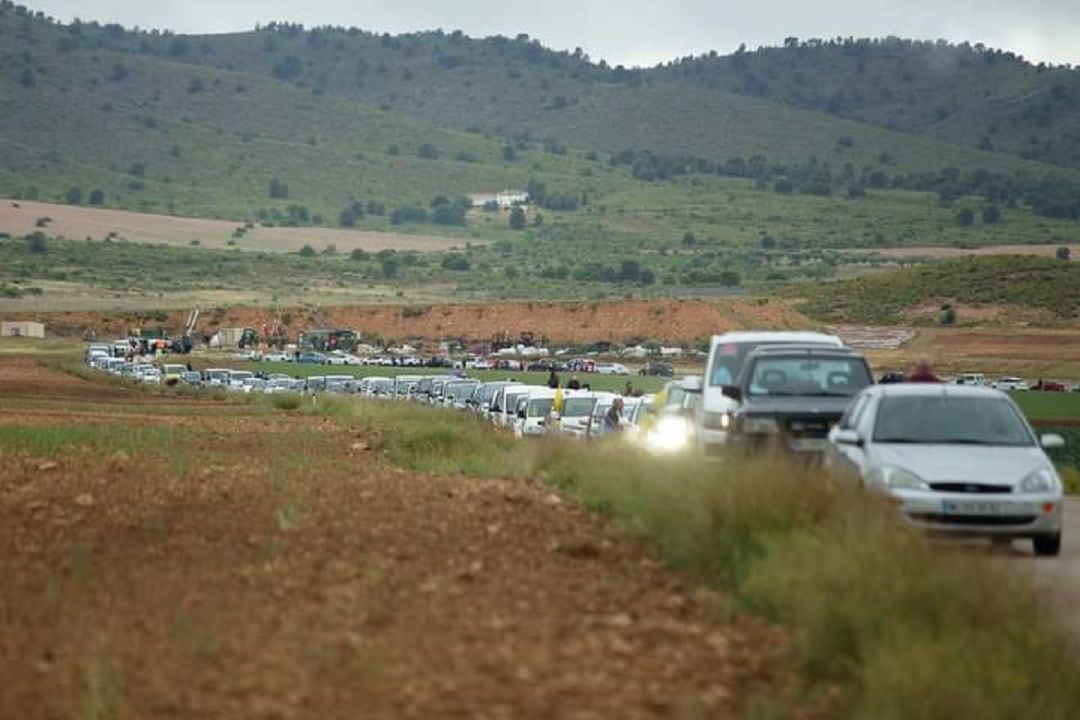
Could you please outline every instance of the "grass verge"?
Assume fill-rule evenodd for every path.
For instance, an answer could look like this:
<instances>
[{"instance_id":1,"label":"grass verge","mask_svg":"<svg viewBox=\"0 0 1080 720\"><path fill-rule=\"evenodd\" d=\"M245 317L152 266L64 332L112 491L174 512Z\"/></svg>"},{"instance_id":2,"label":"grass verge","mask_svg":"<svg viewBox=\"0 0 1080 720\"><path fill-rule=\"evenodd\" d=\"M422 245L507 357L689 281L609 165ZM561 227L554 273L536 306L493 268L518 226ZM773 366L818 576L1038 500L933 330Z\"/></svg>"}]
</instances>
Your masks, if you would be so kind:
<instances>
[{"instance_id":1,"label":"grass verge","mask_svg":"<svg viewBox=\"0 0 1080 720\"><path fill-rule=\"evenodd\" d=\"M889 507L836 482L823 473L774 458L707 463L697 458L654 458L621 444L560 442L520 443L460 414L407 405L320 399L302 411L326 415L376 431L391 462L413 470L457 471L505 477L540 477L581 500L584 504L654 543L670 563L729 593L739 608L787 625L793 635L806 692L802 700L816 706L824 702L837 716L882 718L1025 717L1069 718L1080 703L1080 668L1027 581L962 548L934 544L897 523Z\"/></svg>"}]
</instances>

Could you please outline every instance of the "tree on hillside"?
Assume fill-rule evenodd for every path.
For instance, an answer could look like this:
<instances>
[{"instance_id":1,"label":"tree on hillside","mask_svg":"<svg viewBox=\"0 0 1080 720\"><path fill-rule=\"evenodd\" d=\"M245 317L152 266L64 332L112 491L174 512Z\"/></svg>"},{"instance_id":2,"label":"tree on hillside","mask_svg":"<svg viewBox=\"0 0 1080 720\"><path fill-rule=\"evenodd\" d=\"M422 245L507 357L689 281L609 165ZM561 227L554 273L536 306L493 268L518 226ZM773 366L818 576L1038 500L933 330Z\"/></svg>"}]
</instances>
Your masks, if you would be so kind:
<instances>
[{"instance_id":1,"label":"tree on hillside","mask_svg":"<svg viewBox=\"0 0 1080 720\"><path fill-rule=\"evenodd\" d=\"M65 202L70 205L81 205L83 201L83 191L78 187L71 187L65 195Z\"/></svg>"},{"instance_id":2,"label":"tree on hillside","mask_svg":"<svg viewBox=\"0 0 1080 720\"><path fill-rule=\"evenodd\" d=\"M268 188L268 193L271 198L276 199L286 199L289 195L289 189L287 184L274 177L270 182Z\"/></svg>"},{"instance_id":3,"label":"tree on hillside","mask_svg":"<svg viewBox=\"0 0 1080 720\"><path fill-rule=\"evenodd\" d=\"M958 212L956 218L957 224L962 227L968 227L973 225L975 217L973 211L969 208L964 208Z\"/></svg>"},{"instance_id":4,"label":"tree on hillside","mask_svg":"<svg viewBox=\"0 0 1080 720\"><path fill-rule=\"evenodd\" d=\"M941 307L938 318L940 324L945 325L952 325L956 323L957 319L957 314L953 304L946 304Z\"/></svg>"},{"instance_id":5,"label":"tree on hillside","mask_svg":"<svg viewBox=\"0 0 1080 720\"><path fill-rule=\"evenodd\" d=\"M47 252L47 241L45 235L40 232L34 232L26 238L29 252L36 254L43 254Z\"/></svg>"},{"instance_id":6,"label":"tree on hillside","mask_svg":"<svg viewBox=\"0 0 1080 720\"><path fill-rule=\"evenodd\" d=\"M525 211L520 207L513 207L509 217L509 227L516 231L520 231L524 229L526 224L526 218Z\"/></svg>"},{"instance_id":7,"label":"tree on hillside","mask_svg":"<svg viewBox=\"0 0 1080 720\"><path fill-rule=\"evenodd\" d=\"M1071 253L1070 248L1066 246L1061 247L1057 248L1055 255L1057 259L1065 261L1069 261L1071 258Z\"/></svg>"},{"instance_id":8,"label":"tree on hillside","mask_svg":"<svg viewBox=\"0 0 1080 720\"><path fill-rule=\"evenodd\" d=\"M719 280L721 285L729 287L738 287L741 283L741 277L737 272L730 270L725 270L720 273Z\"/></svg>"},{"instance_id":9,"label":"tree on hillside","mask_svg":"<svg viewBox=\"0 0 1080 720\"><path fill-rule=\"evenodd\" d=\"M103 205L105 201L105 192L99 189L94 189L89 193L88 201L90 205Z\"/></svg>"},{"instance_id":10,"label":"tree on hillside","mask_svg":"<svg viewBox=\"0 0 1080 720\"><path fill-rule=\"evenodd\" d=\"M686 232L682 239L682 244L686 247L694 247L697 243L696 237L693 232Z\"/></svg>"},{"instance_id":11,"label":"tree on hillside","mask_svg":"<svg viewBox=\"0 0 1080 720\"><path fill-rule=\"evenodd\" d=\"M508 162L512 162L516 160L517 156L516 150L512 144L508 144L503 147L502 154L503 159Z\"/></svg>"}]
</instances>

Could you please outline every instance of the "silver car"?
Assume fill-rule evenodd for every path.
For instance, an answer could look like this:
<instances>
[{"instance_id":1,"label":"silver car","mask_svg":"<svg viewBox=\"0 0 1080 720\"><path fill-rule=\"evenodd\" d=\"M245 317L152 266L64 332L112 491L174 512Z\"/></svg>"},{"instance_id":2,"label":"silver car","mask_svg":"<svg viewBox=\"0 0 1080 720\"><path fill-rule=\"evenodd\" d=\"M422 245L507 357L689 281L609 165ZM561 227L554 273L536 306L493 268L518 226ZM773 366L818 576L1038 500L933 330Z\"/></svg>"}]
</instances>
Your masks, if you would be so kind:
<instances>
[{"instance_id":1,"label":"silver car","mask_svg":"<svg viewBox=\"0 0 1080 720\"><path fill-rule=\"evenodd\" d=\"M899 384L872 386L857 396L840 422L830 431L825 463L833 469L859 478L864 487L889 495L909 523L934 533L991 538L1003 541L1020 538L1031 539L1037 555L1058 555L1061 547L1063 490L1061 480L1043 449L1061 448L1065 443L1059 435L1037 437L1019 409L1006 394L989 388L935 384Z\"/></svg>"}]
</instances>

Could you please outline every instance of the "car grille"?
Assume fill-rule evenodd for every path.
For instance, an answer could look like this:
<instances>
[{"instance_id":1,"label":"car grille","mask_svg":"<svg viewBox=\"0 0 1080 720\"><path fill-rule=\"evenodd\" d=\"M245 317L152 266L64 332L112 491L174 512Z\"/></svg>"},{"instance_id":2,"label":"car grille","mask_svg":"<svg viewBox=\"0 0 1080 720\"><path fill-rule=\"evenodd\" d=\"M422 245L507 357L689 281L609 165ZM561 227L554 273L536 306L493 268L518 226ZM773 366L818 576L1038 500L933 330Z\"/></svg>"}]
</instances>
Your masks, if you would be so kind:
<instances>
[{"instance_id":1,"label":"car grille","mask_svg":"<svg viewBox=\"0 0 1080 720\"><path fill-rule=\"evenodd\" d=\"M1012 492L1012 487L1008 485L1000 485L977 483L951 482L940 482L938 483L930 483L930 488L937 492L965 493L982 494L1006 494Z\"/></svg>"},{"instance_id":2,"label":"car grille","mask_svg":"<svg viewBox=\"0 0 1080 720\"><path fill-rule=\"evenodd\" d=\"M823 438L827 436L833 424L836 422L837 418L825 418L819 416L811 418L791 418L786 421L786 428L789 435L798 438Z\"/></svg>"},{"instance_id":3,"label":"car grille","mask_svg":"<svg viewBox=\"0 0 1080 720\"><path fill-rule=\"evenodd\" d=\"M1038 518L1034 515L951 515L931 513L913 513L908 516L920 522L957 526L1011 526L1028 525Z\"/></svg>"}]
</instances>

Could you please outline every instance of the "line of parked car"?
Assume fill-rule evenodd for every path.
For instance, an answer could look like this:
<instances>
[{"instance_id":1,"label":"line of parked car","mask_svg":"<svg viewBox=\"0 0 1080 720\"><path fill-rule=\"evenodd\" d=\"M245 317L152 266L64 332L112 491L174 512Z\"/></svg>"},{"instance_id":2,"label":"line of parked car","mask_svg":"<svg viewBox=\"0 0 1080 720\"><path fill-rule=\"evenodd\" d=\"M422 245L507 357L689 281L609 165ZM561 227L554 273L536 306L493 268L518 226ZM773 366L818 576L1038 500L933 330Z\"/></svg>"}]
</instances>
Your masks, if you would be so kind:
<instances>
[{"instance_id":1,"label":"line of parked car","mask_svg":"<svg viewBox=\"0 0 1080 720\"><path fill-rule=\"evenodd\" d=\"M1060 435L1038 435L1006 392L974 383L877 384L867 359L834 336L815 333L743 332L713 337L704 375L669 382L659 394L624 398L614 393L548 388L508 380L488 382L466 377L464 372L358 378L342 374L296 379L282 373L261 377L249 371L230 369L189 370L184 366L165 364L158 370L105 355L91 347L87 360L97 368L149 382L177 382L241 392L336 393L420 403L474 413L524 439L554 434L587 439L605 433L604 419L616 399L621 397L620 433L656 452L680 451L696 445L707 456L725 456L733 451L778 451L817 461L862 487L889 496L908 523L933 533L993 538L998 541L1030 538L1038 555L1056 555L1060 551L1063 520L1061 480L1045 451L1065 445Z\"/></svg>"}]
</instances>

